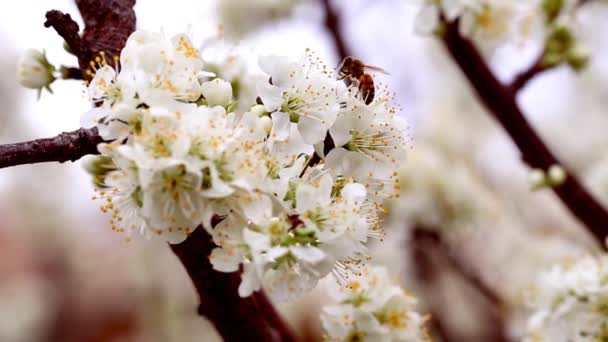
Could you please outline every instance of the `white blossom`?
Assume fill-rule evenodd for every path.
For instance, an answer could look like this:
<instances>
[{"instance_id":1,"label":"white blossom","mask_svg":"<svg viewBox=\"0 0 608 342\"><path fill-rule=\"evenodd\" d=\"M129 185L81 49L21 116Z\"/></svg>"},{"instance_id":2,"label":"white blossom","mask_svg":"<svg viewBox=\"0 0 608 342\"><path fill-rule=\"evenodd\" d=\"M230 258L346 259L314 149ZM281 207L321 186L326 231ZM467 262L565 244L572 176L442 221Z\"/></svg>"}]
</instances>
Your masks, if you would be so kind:
<instances>
[{"instance_id":1,"label":"white blossom","mask_svg":"<svg viewBox=\"0 0 608 342\"><path fill-rule=\"evenodd\" d=\"M532 307L535 311L528 321L528 333L524 341L534 342L549 341L601 341L608 338L608 323L606 319L608 311L608 260L605 255L595 257L585 257L571 264L563 266L556 266L547 272L541 274L537 283L532 290L530 298Z\"/></svg>"},{"instance_id":2,"label":"white blossom","mask_svg":"<svg viewBox=\"0 0 608 342\"><path fill-rule=\"evenodd\" d=\"M120 58L121 68L114 68L100 60L88 89L90 98L99 105L81 118L82 126L95 127L106 141L100 145L101 159L87 168L94 177L102 212L110 213L112 229L131 237L134 232L174 243L182 241L196 228L202 226L217 245L209 257L214 269L225 273L242 270L239 294L245 296L264 288L274 300L290 300L310 291L329 273L345 278L349 270L367 259L368 237L382 237L379 215L381 200L396 190L396 167L405 155L403 124L381 95L369 106L359 98L354 87L348 87L308 52L301 63L293 63L283 57L269 56L260 59L260 65L267 76L253 87L255 95L249 103L235 92L242 84L231 69L235 66L218 61L207 69L200 53L183 34L167 41L162 34L138 31L129 38ZM329 155L323 155L325 142L333 139L334 147L328 142ZM359 167L347 166L361 161ZM227 81L221 75L231 75Z\"/></svg>"},{"instance_id":3,"label":"white blossom","mask_svg":"<svg viewBox=\"0 0 608 342\"><path fill-rule=\"evenodd\" d=\"M314 64L310 56L306 56L303 63L292 63L285 57L267 56L260 59L260 68L269 75L270 81L258 83L257 89L266 109L270 113L274 121L285 123L290 122L296 123L300 134L306 143L313 144L323 141L329 128L333 125L340 107L337 94L339 83L332 78L328 70L322 66ZM289 125L281 124L282 129L273 131L275 135L279 137L289 136Z\"/></svg>"},{"instance_id":4,"label":"white blossom","mask_svg":"<svg viewBox=\"0 0 608 342\"><path fill-rule=\"evenodd\" d=\"M17 65L17 78L19 83L23 86L29 88L41 90L43 87L50 91L50 85L54 82L55 78L54 73L55 67L49 63L44 52L33 49L27 49L20 58Z\"/></svg>"},{"instance_id":5,"label":"white blossom","mask_svg":"<svg viewBox=\"0 0 608 342\"><path fill-rule=\"evenodd\" d=\"M408 341L415 342L431 340L424 325L428 318L415 311L417 300L392 282L385 268L377 266L365 266L360 272L346 283L334 282L328 291L334 303L324 307L321 318L330 341Z\"/></svg>"},{"instance_id":6,"label":"white blossom","mask_svg":"<svg viewBox=\"0 0 608 342\"><path fill-rule=\"evenodd\" d=\"M202 83L201 88L202 93L206 100L209 106L215 106L217 105L225 107L229 105L232 100L232 88L229 82L225 81L221 79L214 79L214 80Z\"/></svg>"}]
</instances>

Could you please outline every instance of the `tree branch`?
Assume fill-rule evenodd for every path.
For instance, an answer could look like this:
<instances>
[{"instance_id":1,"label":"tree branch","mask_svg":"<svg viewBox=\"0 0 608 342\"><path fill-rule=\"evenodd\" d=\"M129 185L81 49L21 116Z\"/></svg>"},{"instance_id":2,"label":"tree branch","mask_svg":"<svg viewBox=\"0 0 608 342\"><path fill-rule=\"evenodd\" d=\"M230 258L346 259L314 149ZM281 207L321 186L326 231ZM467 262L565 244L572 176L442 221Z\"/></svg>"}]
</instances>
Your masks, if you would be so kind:
<instances>
[{"instance_id":1,"label":"tree branch","mask_svg":"<svg viewBox=\"0 0 608 342\"><path fill-rule=\"evenodd\" d=\"M96 57L105 58L107 63L115 65L128 38L135 29L136 19L133 8L136 0L75 0L85 24L85 28L81 37L79 33L79 26L69 15L57 10L47 11L45 26L54 28L69 46L72 53L77 56L81 72L85 79L90 80L92 76L91 63L95 63Z\"/></svg>"},{"instance_id":2,"label":"tree branch","mask_svg":"<svg viewBox=\"0 0 608 342\"><path fill-rule=\"evenodd\" d=\"M70 14L65 14L57 10L51 10L46 13L46 20L44 24L45 27L53 27L58 34L63 38L69 47L71 52L77 56L81 56L83 43L79 33L79 25L71 18Z\"/></svg>"},{"instance_id":3,"label":"tree branch","mask_svg":"<svg viewBox=\"0 0 608 342\"><path fill-rule=\"evenodd\" d=\"M475 273L450 251L450 247L445 243L436 229L416 225L412 232L410 244L407 249L411 251L411 255L415 272L418 279L426 287L430 287L440 281L439 275L441 271L439 265L443 264L448 266L480 294L491 304L489 319L492 323L486 337L487 341L506 342L510 341L506 331L506 323L503 315L504 303L500 295L479 276ZM432 314L431 324L436 334L440 336L442 341L447 342L460 340L443 321L444 317L431 302L430 307Z\"/></svg>"},{"instance_id":4,"label":"tree branch","mask_svg":"<svg viewBox=\"0 0 608 342\"><path fill-rule=\"evenodd\" d=\"M209 319L215 326L226 342L247 340L272 341L296 341L295 335L273 306L264 293L260 291L247 298L239 298L238 293L240 273L223 273L213 270L208 257L215 246L210 237L203 228L199 227L182 243L169 246L183 264L198 293L200 301L198 312ZM78 32L79 28L69 15L55 10L47 12L45 26L54 28L67 42L71 51L78 57L80 69L67 68L65 72L74 77L82 76L86 79L92 78L91 63L98 57L106 58L106 63L117 62L121 51L130 35L135 29L136 18L133 9L136 0L75 0L85 22L85 29L81 39ZM97 145L103 141L95 128L63 133L56 137L0 146L0 168L23 164L52 161L63 162L69 160L74 161L87 154L98 154Z\"/></svg>"},{"instance_id":5,"label":"tree branch","mask_svg":"<svg viewBox=\"0 0 608 342\"><path fill-rule=\"evenodd\" d=\"M446 30L442 38L445 46L472 86L478 98L488 110L503 127L510 136L521 152L523 161L533 168L547 170L553 165L563 165L549 149L527 120L516 102L516 94L512 88L504 85L497 80L472 42L460 35L458 27L458 20L446 24ZM608 211L592 196L572 173L567 172L567 177L561 185L552 188L562 202L579 221L586 226L588 230L605 249L604 242L608 233Z\"/></svg>"},{"instance_id":6,"label":"tree branch","mask_svg":"<svg viewBox=\"0 0 608 342\"><path fill-rule=\"evenodd\" d=\"M509 87L513 93L517 93L531 80L536 76L541 73L552 68L547 66L542 63L544 54L544 50L538 59L527 69L518 74L513 80Z\"/></svg>"},{"instance_id":7,"label":"tree branch","mask_svg":"<svg viewBox=\"0 0 608 342\"><path fill-rule=\"evenodd\" d=\"M324 24L332 39L337 53L341 62L345 58L351 55L343 36L341 32L341 21L340 16L336 13L329 0L320 0L326 15Z\"/></svg>"},{"instance_id":8,"label":"tree branch","mask_svg":"<svg viewBox=\"0 0 608 342\"><path fill-rule=\"evenodd\" d=\"M208 318L214 325L224 340L228 342L253 341L297 341L291 329L282 319L272 306L263 292L257 292L246 298L239 297L238 292L240 281L240 272L228 273L219 272L214 270L208 258L215 246L210 235L202 227L198 227L184 242L170 246L173 251L183 264L193 282L199 296L200 302L198 309L199 314Z\"/></svg>"},{"instance_id":9,"label":"tree branch","mask_svg":"<svg viewBox=\"0 0 608 342\"><path fill-rule=\"evenodd\" d=\"M20 165L47 162L58 162L75 161L86 155L93 154L98 154L97 147L103 140L98 134L96 128L88 129L83 128L72 132L65 132L55 137L50 138L38 139L26 142L0 145L0 168L15 166Z\"/></svg>"}]
</instances>

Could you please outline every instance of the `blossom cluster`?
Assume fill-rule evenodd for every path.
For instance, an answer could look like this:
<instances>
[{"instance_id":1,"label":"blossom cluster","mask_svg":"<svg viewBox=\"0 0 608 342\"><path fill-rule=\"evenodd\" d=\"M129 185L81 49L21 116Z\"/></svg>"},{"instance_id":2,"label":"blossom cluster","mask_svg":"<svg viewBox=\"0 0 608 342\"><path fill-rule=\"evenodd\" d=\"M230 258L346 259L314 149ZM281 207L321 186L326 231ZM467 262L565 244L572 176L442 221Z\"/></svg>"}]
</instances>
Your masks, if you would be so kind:
<instances>
[{"instance_id":1,"label":"blossom cluster","mask_svg":"<svg viewBox=\"0 0 608 342\"><path fill-rule=\"evenodd\" d=\"M534 305L535 312L528 321L528 335L525 340L529 342L554 341L603 341L608 339L608 259L604 256L596 258L588 256L566 266L557 266L542 275L532 292L532 301Z\"/></svg>"},{"instance_id":2,"label":"blossom cluster","mask_svg":"<svg viewBox=\"0 0 608 342\"><path fill-rule=\"evenodd\" d=\"M407 163L403 164L399 170L400 178L400 195L398 199L393 200L388 203L389 216L387 220L386 229L401 230L405 223L415 226L427 228L440 228L453 231L482 227L488 224L493 224L497 211L498 203L484 187L465 163L458 160L447 160L445 154L431 145L420 142L410 155Z\"/></svg>"},{"instance_id":3,"label":"blossom cluster","mask_svg":"<svg viewBox=\"0 0 608 342\"><path fill-rule=\"evenodd\" d=\"M255 86L257 101L246 104L237 102L231 82L217 77L221 70L208 70L201 53L184 34L168 40L162 34L138 31L129 38L120 58L120 69L111 66L102 54L94 65L94 77L88 87L90 98L99 105L82 118L83 127L96 127L106 142L98 147L102 155L89 163L88 168L95 177L102 210L110 214L112 229L129 234L137 232L175 243L183 240L195 229L206 229L217 246L209 257L213 267L224 272L242 271L240 296L246 296L263 287L277 300L291 299L314 287L321 278L332 273L344 278L367 257L365 244L369 237L381 237L379 214L383 200L396 196L399 186L396 170L405 153L405 123L391 106L389 94L379 94L373 103L366 104L355 84L347 86L309 50L298 63L279 56L261 57L258 63L265 76Z\"/></svg>"},{"instance_id":4,"label":"blossom cluster","mask_svg":"<svg viewBox=\"0 0 608 342\"><path fill-rule=\"evenodd\" d=\"M416 298L407 293L399 287L394 285L386 269L378 266L362 268L360 275L353 278L346 284L332 283L330 289L332 297L336 302L323 308L322 316L322 323L328 334L329 341L409 341L413 342L430 341L430 337L425 327L425 321L429 318L420 314L414 310L417 303Z\"/></svg>"},{"instance_id":5,"label":"blossom cluster","mask_svg":"<svg viewBox=\"0 0 608 342\"><path fill-rule=\"evenodd\" d=\"M544 54L542 62L546 66L554 66L561 63L567 63L577 70L583 67L586 63L588 58L585 51L577 44L572 31L572 16L578 2L574 0L526 0L522 1L512 0L444 0L440 1L430 0L421 10L416 18L415 27L416 32L423 34L437 33L442 34L446 22L452 22L458 19L458 27L462 35L474 40L483 52L492 52L500 45L508 42L515 43L521 43L541 37L545 44Z\"/></svg>"}]
</instances>

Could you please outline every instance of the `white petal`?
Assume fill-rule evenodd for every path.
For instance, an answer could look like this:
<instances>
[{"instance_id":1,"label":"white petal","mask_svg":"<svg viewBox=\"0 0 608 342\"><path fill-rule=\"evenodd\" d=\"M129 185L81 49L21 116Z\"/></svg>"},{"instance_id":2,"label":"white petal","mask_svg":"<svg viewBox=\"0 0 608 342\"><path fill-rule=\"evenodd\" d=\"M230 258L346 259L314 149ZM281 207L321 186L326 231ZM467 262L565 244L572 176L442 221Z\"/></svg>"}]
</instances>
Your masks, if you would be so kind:
<instances>
[{"instance_id":1,"label":"white petal","mask_svg":"<svg viewBox=\"0 0 608 342\"><path fill-rule=\"evenodd\" d=\"M287 81L289 78L289 74L290 63L288 58L284 56L269 56L260 56L258 63L261 69L268 75L272 78L272 83L277 86L281 87L285 86Z\"/></svg>"},{"instance_id":2,"label":"white petal","mask_svg":"<svg viewBox=\"0 0 608 342\"><path fill-rule=\"evenodd\" d=\"M281 108L282 104L283 104L282 91L279 87L270 84L266 81L259 81L256 85L256 89L259 96L264 104L265 107L268 112L273 112Z\"/></svg>"},{"instance_id":3,"label":"white petal","mask_svg":"<svg viewBox=\"0 0 608 342\"><path fill-rule=\"evenodd\" d=\"M223 272L229 273L238 271L241 260L241 256L234 247L230 249L218 247L214 249L209 257L209 259L214 269Z\"/></svg>"},{"instance_id":4,"label":"white petal","mask_svg":"<svg viewBox=\"0 0 608 342\"><path fill-rule=\"evenodd\" d=\"M298 123L298 129L304 141L309 144L313 145L320 142L324 140L328 130L328 127L324 124L315 119L300 116Z\"/></svg>"},{"instance_id":5,"label":"white petal","mask_svg":"<svg viewBox=\"0 0 608 342\"><path fill-rule=\"evenodd\" d=\"M361 184L357 183L350 183L345 185L341 192L341 196L345 199L350 202L359 202L363 201L366 197L366 191L365 187Z\"/></svg>"},{"instance_id":6,"label":"white petal","mask_svg":"<svg viewBox=\"0 0 608 342\"><path fill-rule=\"evenodd\" d=\"M321 249L311 246L290 246L290 252L299 259L305 261L309 263L317 263L324 259L326 255Z\"/></svg>"},{"instance_id":7,"label":"white petal","mask_svg":"<svg viewBox=\"0 0 608 342\"><path fill-rule=\"evenodd\" d=\"M233 93L231 84L224 80L218 78L211 81L205 82L201 85L201 91L207 102L209 106L228 106L232 100Z\"/></svg>"},{"instance_id":8,"label":"white petal","mask_svg":"<svg viewBox=\"0 0 608 342\"><path fill-rule=\"evenodd\" d=\"M244 241L248 244L252 251L252 253L257 254L261 252L269 249L270 245L270 237L264 234L258 233L246 228L243 231L243 237Z\"/></svg>"},{"instance_id":9,"label":"white petal","mask_svg":"<svg viewBox=\"0 0 608 342\"><path fill-rule=\"evenodd\" d=\"M259 290L261 286L260 278L255 267L252 263L244 264L243 271L241 275L241 283L238 289L239 295L241 297L247 297L255 291Z\"/></svg>"},{"instance_id":10,"label":"white petal","mask_svg":"<svg viewBox=\"0 0 608 342\"><path fill-rule=\"evenodd\" d=\"M285 247L277 246L270 249L267 254L268 261L274 261L278 258L279 258L283 256L289 252L289 249Z\"/></svg>"},{"instance_id":11,"label":"white petal","mask_svg":"<svg viewBox=\"0 0 608 342\"><path fill-rule=\"evenodd\" d=\"M445 14L448 20L450 20L450 21L455 19L459 16L462 11L463 7L462 0L442 0L442 7Z\"/></svg>"},{"instance_id":12,"label":"white petal","mask_svg":"<svg viewBox=\"0 0 608 342\"><path fill-rule=\"evenodd\" d=\"M289 114L282 112L276 112L271 115L272 121L272 128L270 136L272 140L285 141L289 137L290 133L290 119Z\"/></svg>"},{"instance_id":13,"label":"white petal","mask_svg":"<svg viewBox=\"0 0 608 342\"><path fill-rule=\"evenodd\" d=\"M425 35L431 34L438 27L439 23L439 12L438 8L434 5L428 5L423 8L417 15L415 19L414 26L414 32L418 34Z\"/></svg>"}]
</instances>

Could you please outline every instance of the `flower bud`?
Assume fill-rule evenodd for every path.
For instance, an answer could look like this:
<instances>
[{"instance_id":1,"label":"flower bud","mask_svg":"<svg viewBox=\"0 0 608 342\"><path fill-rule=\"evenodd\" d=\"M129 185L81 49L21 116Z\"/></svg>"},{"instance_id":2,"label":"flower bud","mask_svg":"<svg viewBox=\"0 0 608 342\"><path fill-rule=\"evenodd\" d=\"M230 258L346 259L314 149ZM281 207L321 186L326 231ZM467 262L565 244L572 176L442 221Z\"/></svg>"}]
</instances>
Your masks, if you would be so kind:
<instances>
[{"instance_id":1,"label":"flower bud","mask_svg":"<svg viewBox=\"0 0 608 342\"><path fill-rule=\"evenodd\" d=\"M561 166L557 165L552 165L549 169L547 175L548 181L551 186L558 186L562 184L565 180L567 176L566 172Z\"/></svg>"},{"instance_id":2,"label":"flower bud","mask_svg":"<svg viewBox=\"0 0 608 342\"><path fill-rule=\"evenodd\" d=\"M590 58L589 56L589 52L586 48L579 44L580 45L576 45L571 49L567 53L566 59L569 65L576 71L580 71L584 69L588 64Z\"/></svg>"},{"instance_id":3,"label":"flower bud","mask_svg":"<svg viewBox=\"0 0 608 342\"><path fill-rule=\"evenodd\" d=\"M44 52L33 49L27 49L18 61L17 72L17 78L19 83L26 88L37 89L47 88L51 92L50 85L55 79L53 72L55 71L55 67L49 63Z\"/></svg>"},{"instance_id":4,"label":"flower bud","mask_svg":"<svg viewBox=\"0 0 608 342\"><path fill-rule=\"evenodd\" d=\"M270 132L272 128L272 121L270 117L268 116L263 116L259 118L259 122L258 124L262 127L263 127L266 134L270 134Z\"/></svg>"},{"instance_id":5,"label":"flower bud","mask_svg":"<svg viewBox=\"0 0 608 342\"><path fill-rule=\"evenodd\" d=\"M267 116L268 113L263 105L255 105L251 107L250 111L256 114L258 117Z\"/></svg>"},{"instance_id":6,"label":"flower bud","mask_svg":"<svg viewBox=\"0 0 608 342\"><path fill-rule=\"evenodd\" d=\"M541 6L546 15L548 20L551 21L558 17L564 6L564 0L543 0L541 4Z\"/></svg>"},{"instance_id":7,"label":"flower bud","mask_svg":"<svg viewBox=\"0 0 608 342\"><path fill-rule=\"evenodd\" d=\"M529 172L528 179L529 184L531 189L536 190L543 188L547 185L546 176L544 171L540 169L534 169Z\"/></svg>"},{"instance_id":8,"label":"flower bud","mask_svg":"<svg viewBox=\"0 0 608 342\"><path fill-rule=\"evenodd\" d=\"M209 106L215 106L217 105L225 107L231 103L232 99L232 88L230 83L221 79L217 78L211 81L205 82L201 85L201 91L207 102Z\"/></svg>"}]
</instances>

